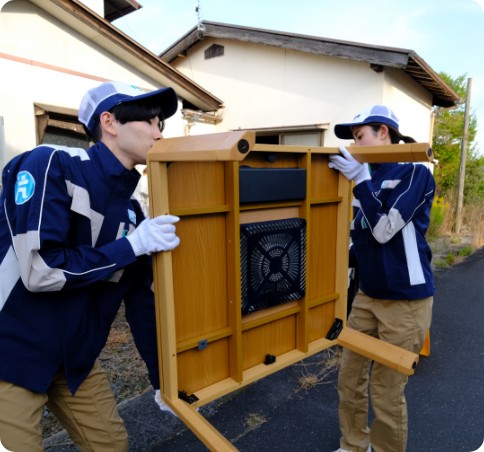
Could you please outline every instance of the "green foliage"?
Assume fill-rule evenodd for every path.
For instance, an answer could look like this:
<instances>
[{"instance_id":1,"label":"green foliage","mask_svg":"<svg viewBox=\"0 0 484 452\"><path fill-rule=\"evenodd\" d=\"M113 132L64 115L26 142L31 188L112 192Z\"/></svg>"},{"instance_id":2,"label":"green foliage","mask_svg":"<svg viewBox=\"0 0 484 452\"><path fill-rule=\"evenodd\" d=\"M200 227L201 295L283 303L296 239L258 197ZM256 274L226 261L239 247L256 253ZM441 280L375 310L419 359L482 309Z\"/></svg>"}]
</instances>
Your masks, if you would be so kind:
<instances>
[{"instance_id":1,"label":"green foliage","mask_svg":"<svg viewBox=\"0 0 484 452\"><path fill-rule=\"evenodd\" d=\"M464 129L465 101L467 85L466 75L462 75L454 79L447 74L443 72L438 75L460 96L461 100L455 109L447 109L438 107L434 110L435 118L433 141L432 149L439 163L435 171L435 177L437 185L437 193L440 197L456 191L458 188L461 159L461 147ZM469 117L469 122L467 142L466 167L464 193L464 202L471 203L484 198L484 179L483 175L484 157L479 157L474 141L476 136L477 122L475 115L471 113Z\"/></svg>"},{"instance_id":2,"label":"green foliage","mask_svg":"<svg viewBox=\"0 0 484 452\"><path fill-rule=\"evenodd\" d=\"M446 252L448 253L444 255L443 259L439 259L434 261L433 265L437 268L447 268L457 263L462 261L462 259L472 254L474 250L471 245L465 245L459 248L454 251L451 249Z\"/></svg>"},{"instance_id":3,"label":"green foliage","mask_svg":"<svg viewBox=\"0 0 484 452\"><path fill-rule=\"evenodd\" d=\"M466 245L459 249L458 254L461 257L466 257L472 254L473 250L471 246L472 245Z\"/></svg>"},{"instance_id":4,"label":"green foliage","mask_svg":"<svg viewBox=\"0 0 484 452\"><path fill-rule=\"evenodd\" d=\"M445 258L445 261L448 266L450 266L454 264L455 262L455 257L451 250L449 252Z\"/></svg>"},{"instance_id":5,"label":"green foliage","mask_svg":"<svg viewBox=\"0 0 484 452\"><path fill-rule=\"evenodd\" d=\"M440 259L434 262L434 266L437 268L444 268L448 267L448 266L445 260Z\"/></svg>"},{"instance_id":6,"label":"green foliage","mask_svg":"<svg viewBox=\"0 0 484 452\"><path fill-rule=\"evenodd\" d=\"M432 206L430 213L430 223L429 228L426 235L430 238L435 238L439 236L440 230L443 224L447 214L449 207L449 203L445 202L444 198L440 196L435 196L433 201Z\"/></svg>"}]
</instances>

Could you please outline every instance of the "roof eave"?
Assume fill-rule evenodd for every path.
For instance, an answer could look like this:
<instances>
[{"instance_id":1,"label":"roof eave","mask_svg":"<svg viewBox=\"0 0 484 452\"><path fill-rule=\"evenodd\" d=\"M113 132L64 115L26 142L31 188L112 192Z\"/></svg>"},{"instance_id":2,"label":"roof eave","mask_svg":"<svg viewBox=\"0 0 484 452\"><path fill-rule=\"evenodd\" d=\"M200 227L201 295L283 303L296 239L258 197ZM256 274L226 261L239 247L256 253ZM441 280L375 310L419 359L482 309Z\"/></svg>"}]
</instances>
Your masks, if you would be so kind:
<instances>
[{"instance_id":1,"label":"roof eave","mask_svg":"<svg viewBox=\"0 0 484 452\"><path fill-rule=\"evenodd\" d=\"M139 10L143 6L134 0L104 0L105 19L110 22L111 22L135 11Z\"/></svg>"},{"instance_id":2,"label":"roof eave","mask_svg":"<svg viewBox=\"0 0 484 452\"><path fill-rule=\"evenodd\" d=\"M89 39L130 65L138 69L163 86L172 86L179 96L204 111L215 111L222 107L223 102L178 71L115 27L106 20L92 11L78 0L29 0L29 1Z\"/></svg>"},{"instance_id":3,"label":"roof eave","mask_svg":"<svg viewBox=\"0 0 484 452\"><path fill-rule=\"evenodd\" d=\"M444 107L454 107L460 98L439 76L429 65L412 50L399 48L378 46L297 34L293 34L261 29L204 21L199 27L195 27L163 52L159 57L169 64L179 56L185 54L189 48L207 37L226 39L234 39L240 41L286 48L298 51L368 63L373 67L394 67L402 70L419 84L432 94L433 105Z\"/></svg>"},{"instance_id":4,"label":"roof eave","mask_svg":"<svg viewBox=\"0 0 484 452\"><path fill-rule=\"evenodd\" d=\"M434 105L447 108L456 106L461 100L460 96L448 85L445 82L423 59L413 52L409 57L407 66L404 69L406 73L433 94L433 101Z\"/></svg>"}]
</instances>

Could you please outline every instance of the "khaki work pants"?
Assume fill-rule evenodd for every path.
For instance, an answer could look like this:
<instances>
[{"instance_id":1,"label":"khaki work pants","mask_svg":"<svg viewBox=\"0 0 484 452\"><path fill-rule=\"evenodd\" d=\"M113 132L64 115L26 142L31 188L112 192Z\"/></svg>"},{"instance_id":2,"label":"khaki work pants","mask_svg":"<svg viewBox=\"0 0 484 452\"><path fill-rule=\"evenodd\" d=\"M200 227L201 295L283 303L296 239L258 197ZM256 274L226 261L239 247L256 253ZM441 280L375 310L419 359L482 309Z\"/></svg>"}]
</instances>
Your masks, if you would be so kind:
<instances>
[{"instance_id":1,"label":"khaki work pants","mask_svg":"<svg viewBox=\"0 0 484 452\"><path fill-rule=\"evenodd\" d=\"M402 373L370 360L344 348L338 380L339 407L338 409L341 434L340 447L349 451L360 452L366 451L370 442L375 452L405 452L407 443L407 409L404 390L408 377ZM373 299L359 291L354 301L348 321L348 326L355 329L418 354L423 345L431 320L433 297L417 300L403 301ZM368 425L368 411L369 407L368 392L375 417L370 429Z\"/></svg>"},{"instance_id":2,"label":"khaki work pants","mask_svg":"<svg viewBox=\"0 0 484 452\"><path fill-rule=\"evenodd\" d=\"M112 452L128 451L128 438L124 423L118 413L115 400L106 375L97 361L91 372L73 397L69 390L63 372L58 373L47 393L37 393L4 381L0 381L0 439L4 447L8 450L16 452L35 452L43 450L42 443L41 420L45 404L55 414L81 451Z\"/></svg>"}]
</instances>

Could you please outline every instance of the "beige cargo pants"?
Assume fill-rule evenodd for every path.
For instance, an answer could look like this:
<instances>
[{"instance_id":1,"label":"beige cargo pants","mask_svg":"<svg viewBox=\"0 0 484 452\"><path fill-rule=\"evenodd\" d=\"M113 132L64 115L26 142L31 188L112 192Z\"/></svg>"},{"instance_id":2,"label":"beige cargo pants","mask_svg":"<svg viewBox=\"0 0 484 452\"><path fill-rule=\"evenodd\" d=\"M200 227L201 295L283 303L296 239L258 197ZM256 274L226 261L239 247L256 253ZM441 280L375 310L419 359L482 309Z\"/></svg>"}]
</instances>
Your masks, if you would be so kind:
<instances>
[{"instance_id":1,"label":"beige cargo pants","mask_svg":"<svg viewBox=\"0 0 484 452\"><path fill-rule=\"evenodd\" d=\"M46 394L34 392L7 382L0 381L0 439L4 447L8 450L16 452L43 452L42 443L41 420L45 404L53 412L67 430L72 439L82 451L104 451L120 452L128 450L128 438L124 423L117 410L115 400L107 378L97 361L87 379L82 384L74 396L70 392L66 384L63 372L57 374L53 383Z\"/></svg>"},{"instance_id":2,"label":"beige cargo pants","mask_svg":"<svg viewBox=\"0 0 484 452\"><path fill-rule=\"evenodd\" d=\"M407 409L404 390L408 377L402 373L370 360L344 348L338 380L339 408L338 409L341 434L340 447L349 451L366 451L370 442L375 452L405 452L407 442ZM350 327L418 354L422 348L431 320L433 297L417 300L403 301L373 299L359 292L354 300L348 323ZM368 424L369 396L375 417L370 428Z\"/></svg>"}]
</instances>

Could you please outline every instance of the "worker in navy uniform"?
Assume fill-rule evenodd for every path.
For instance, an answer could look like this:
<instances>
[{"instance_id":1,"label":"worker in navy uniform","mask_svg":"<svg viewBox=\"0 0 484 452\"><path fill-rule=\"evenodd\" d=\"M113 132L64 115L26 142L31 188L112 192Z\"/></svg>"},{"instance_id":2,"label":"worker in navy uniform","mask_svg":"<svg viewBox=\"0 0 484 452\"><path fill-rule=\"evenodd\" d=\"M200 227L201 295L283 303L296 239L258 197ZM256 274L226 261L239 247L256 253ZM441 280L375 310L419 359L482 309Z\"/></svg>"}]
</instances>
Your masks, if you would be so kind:
<instances>
[{"instance_id":1,"label":"worker in navy uniform","mask_svg":"<svg viewBox=\"0 0 484 452\"><path fill-rule=\"evenodd\" d=\"M355 160L347 149L342 146L340 155L331 155L329 165L354 182L354 215L350 230L351 236L350 261L354 261L359 273L359 290L354 299L347 323L352 328L418 354L421 349L430 326L434 291L434 281L431 268L431 252L425 236L430 220L430 212L435 189L434 177L426 166L418 163L401 163L362 164ZM344 348L338 382L340 430L342 434L339 451L370 452L372 447L376 452L405 452L407 442L407 413L404 389L409 377ZM349 123L337 124L334 129L336 136L342 139L354 139L356 146L397 144L401 141L409 143L416 140L400 133L398 119L391 109L382 105L374 105L360 113ZM369 392L375 418L368 426Z\"/></svg>"},{"instance_id":2,"label":"worker in navy uniform","mask_svg":"<svg viewBox=\"0 0 484 452\"><path fill-rule=\"evenodd\" d=\"M46 405L57 416L81 450L127 451L128 441L125 426L117 411L115 399L106 376L97 359L105 344L112 324L122 301L136 345L146 364L150 380L157 393L160 404L154 302L152 283L151 253L173 250L179 244L175 224L179 218L169 215L146 219L139 204L132 195L141 176L134 166L146 163L147 151L161 138L164 121L176 112L178 103L174 90L168 87L149 92L118 82L106 82L88 91L82 100L79 110L79 119L95 143L87 150L51 145L41 145L14 158L6 166L3 172L0 219L0 438L5 448L17 452L42 450L41 416Z\"/></svg>"}]
</instances>

